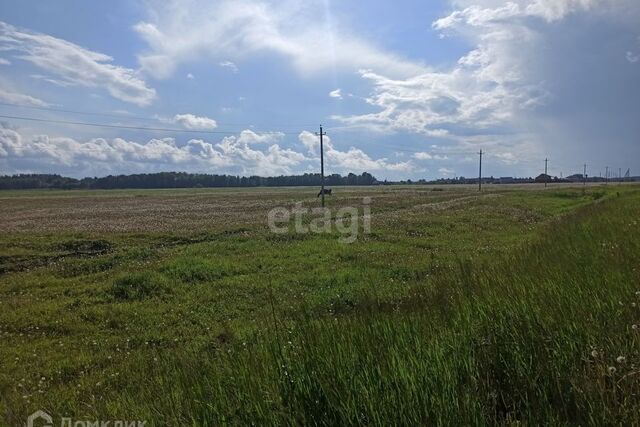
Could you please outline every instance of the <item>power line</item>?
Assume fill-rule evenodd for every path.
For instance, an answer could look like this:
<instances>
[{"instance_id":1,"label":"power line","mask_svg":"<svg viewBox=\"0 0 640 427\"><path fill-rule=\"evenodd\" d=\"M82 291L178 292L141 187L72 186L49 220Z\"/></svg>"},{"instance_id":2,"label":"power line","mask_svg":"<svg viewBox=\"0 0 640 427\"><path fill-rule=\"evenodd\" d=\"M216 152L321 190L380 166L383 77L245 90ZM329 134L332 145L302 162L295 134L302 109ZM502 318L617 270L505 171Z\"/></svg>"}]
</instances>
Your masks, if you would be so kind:
<instances>
[{"instance_id":1,"label":"power line","mask_svg":"<svg viewBox=\"0 0 640 427\"><path fill-rule=\"evenodd\" d=\"M104 113L84 111L71 110L67 109L56 108L37 106L29 106L17 104L8 103L4 102L0 102L0 106L6 106L10 107L30 109L35 110L67 113L76 114L86 115L107 117L116 118L125 118L139 120L159 121L158 117L148 117L132 116L125 114Z\"/></svg>"},{"instance_id":2,"label":"power line","mask_svg":"<svg viewBox=\"0 0 640 427\"><path fill-rule=\"evenodd\" d=\"M30 106L4 102L0 102L0 106L46 111L75 114L124 119L151 121L161 122L164 120L159 117L151 117L135 116L126 114L104 113L100 112L82 111L68 109L37 106ZM238 126L247 127L256 126L256 124L230 123L223 123L227 126ZM298 126L311 128L316 125L306 124L302 124ZM276 122L269 125L272 126L277 126ZM287 126L296 126L288 122Z\"/></svg>"},{"instance_id":3,"label":"power line","mask_svg":"<svg viewBox=\"0 0 640 427\"><path fill-rule=\"evenodd\" d=\"M181 129L170 128L148 127L136 126L116 125L82 122L71 121L17 116L0 115L0 118L38 122L52 123L57 124L75 125L93 127L133 130L154 131L180 133L214 134L236 135L242 132L241 130L235 131L225 131L203 130ZM300 132L276 132L287 135L299 135ZM258 133L269 133L262 131L251 131Z\"/></svg>"}]
</instances>

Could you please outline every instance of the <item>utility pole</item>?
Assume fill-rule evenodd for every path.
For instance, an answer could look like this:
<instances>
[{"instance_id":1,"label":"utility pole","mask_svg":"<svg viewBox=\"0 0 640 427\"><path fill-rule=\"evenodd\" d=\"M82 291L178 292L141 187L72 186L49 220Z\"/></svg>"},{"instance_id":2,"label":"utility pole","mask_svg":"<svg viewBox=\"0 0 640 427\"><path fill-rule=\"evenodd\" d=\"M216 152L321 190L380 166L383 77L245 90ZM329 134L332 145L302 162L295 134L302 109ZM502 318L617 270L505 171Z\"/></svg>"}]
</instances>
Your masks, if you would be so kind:
<instances>
[{"instance_id":1,"label":"utility pole","mask_svg":"<svg viewBox=\"0 0 640 427\"><path fill-rule=\"evenodd\" d=\"M482 189L482 161L483 153L482 148L479 153L479 190L481 193Z\"/></svg>"},{"instance_id":2,"label":"utility pole","mask_svg":"<svg viewBox=\"0 0 640 427\"><path fill-rule=\"evenodd\" d=\"M544 176L545 184L545 188L547 188L548 180L548 158L546 158L545 161L545 178Z\"/></svg>"},{"instance_id":3,"label":"utility pole","mask_svg":"<svg viewBox=\"0 0 640 427\"><path fill-rule=\"evenodd\" d=\"M608 184L609 178L609 168L610 167L606 166L605 175L605 184Z\"/></svg>"},{"instance_id":4,"label":"utility pole","mask_svg":"<svg viewBox=\"0 0 640 427\"><path fill-rule=\"evenodd\" d=\"M583 181L583 186L586 186L587 180L587 166L588 165L584 164Z\"/></svg>"},{"instance_id":5,"label":"utility pole","mask_svg":"<svg viewBox=\"0 0 640 427\"><path fill-rule=\"evenodd\" d=\"M621 168L619 168L619 173L618 177L619 181L619 184L621 184L622 180Z\"/></svg>"},{"instance_id":6,"label":"utility pole","mask_svg":"<svg viewBox=\"0 0 640 427\"><path fill-rule=\"evenodd\" d=\"M325 197L324 174L324 170L323 147L323 137L327 134L323 132L323 128L321 124L320 127L320 132L315 134L320 136L320 148L321 170L321 205L323 209L325 206Z\"/></svg>"}]
</instances>

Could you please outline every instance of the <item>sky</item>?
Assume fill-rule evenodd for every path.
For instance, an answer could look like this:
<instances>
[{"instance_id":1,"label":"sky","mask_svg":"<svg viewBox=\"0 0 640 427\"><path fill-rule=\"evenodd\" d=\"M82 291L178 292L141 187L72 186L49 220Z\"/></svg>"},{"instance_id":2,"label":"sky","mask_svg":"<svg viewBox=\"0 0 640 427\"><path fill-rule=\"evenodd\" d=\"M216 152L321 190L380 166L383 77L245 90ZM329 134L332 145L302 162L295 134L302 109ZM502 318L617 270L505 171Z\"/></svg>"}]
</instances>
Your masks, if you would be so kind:
<instances>
[{"instance_id":1,"label":"sky","mask_svg":"<svg viewBox=\"0 0 640 427\"><path fill-rule=\"evenodd\" d=\"M429 179L477 175L479 149L484 151L483 172L488 176L535 176L544 171L545 158L549 159L549 174L557 176L582 173L584 163L590 176L630 169L632 175L640 175L640 2L634 0L437 0L430 1L282 0L112 0L108 2L0 0L0 174L53 173L76 177L167 171L269 176L319 172L319 125L326 131L324 152L326 173L368 172L380 179Z\"/></svg>"}]
</instances>

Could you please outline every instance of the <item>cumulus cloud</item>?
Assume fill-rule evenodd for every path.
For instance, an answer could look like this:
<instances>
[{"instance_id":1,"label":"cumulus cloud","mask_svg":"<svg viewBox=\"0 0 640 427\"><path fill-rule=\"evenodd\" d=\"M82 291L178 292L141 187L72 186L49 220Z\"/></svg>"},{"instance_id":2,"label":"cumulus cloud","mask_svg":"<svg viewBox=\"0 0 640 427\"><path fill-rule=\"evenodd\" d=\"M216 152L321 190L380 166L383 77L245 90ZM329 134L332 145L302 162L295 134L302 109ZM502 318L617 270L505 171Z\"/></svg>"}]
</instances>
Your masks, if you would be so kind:
<instances>
[{"instance_id":1,"label":"cumulus cloud","mask_svg":"<svg viewBox=\"0 0 640 427\"><path fill-rule=\"evenodd\" d=\"M516 0L505 2L490 0L451 0L453 12L433 22L434 31L463 40L470 45L470 50L448 68L428 69L407 78L394 78L384 73L365 69L359 74L374 87L366 102L377 109L373 113L336 117L347 125L385 132L410 132L444 140L450 144L477 152L478 145L494 149L495 159L502 165L516 162L515 152L520 162L537 161L533 156L554 155L567 169L576 168L571 161L577 157L585 160L611 162L620 157L612 154L612 149L630 159L640 158L640 146L636 141L640 128L637 118L637 100L640 96L640 73L628 64L636 59L637 24L640 20L640 3L634 0Z\"/></svg>"},{"instance_id":2,"label":"cumulus cloud","mask_svg":"<svg viewBox=\"0 0 640 427\"><path fill-rule=\"evenodd\" d=\"M198 139L193 139L179 145L174 138L151 139L145 142L130 141L120 138L109 139L97 138L81 141L71 138L42 135L24 137L18 130L0 127L0 161L4 161L4 170L13 173L28 171L53 171L71 174L75 176L116 173L148 172L174 170L199 171L205 170L211 173L236 173L246 175L258 174L263 175L291 174L307 160L305 155L289 149L282 148L275 142L281 138L281 134L258 134L249 130L243 131L240 135L226 137L216 143ZM253 143L269 143L261 150L252 148Z\"/></svg>"},{"instance_id":3,"label":"cumulus cloud","mask_svg":"<svg viewBox=\"0 0 640 427\"><path fill-rule=\"evenodd\" d=\"M434 154L427 152L418 152L413 155L414 159L421 160L447 160L448 158L446 155Z\"/></svg>"},{"instance_id":4,"label":"cumulus cloud","mask_svg":"<svg viewBox=\"0 0 640 427\"><path fill-rule=\"evenodd\" d=\"M120 100L142 106L146 106L152 103L156 96L155 90L147 86L134 70L112 64L113 58L107 55L89 50L70 42L44 34L20 29L0 21L0 50L18 53L17 58L30 62L44 71L57 77L63 84L93 88L102 88L107 90L111 96Z\"/></svg>"},{"instance_id":5,"label":"cumulus cloud","mask_svg":"<svg viewBox=\"0 0 640 427\"><path fill-rule=\"evenodd\" d=\"M243 130L237 139L238 142L242 144L261 144L272 143L281 140L284 136L284 134L280 132L276 132L256 133L250 130Z\"/></svg>"},{"instance_id":6,"label":"cumulus cloud","mask_svg":"<svg viewBox=\"0 0 640 427\"><path fill-rule=\"evenodd\" d=\"M211 130L217 128L217 122L213 119L206 117L202 117L196 116L192 114L178 114L174 116L173 120L181 125L186 129L193 130Z\"/></svg>"},{"instance_id":7,"label":"cumulus cloud","mask_svg":"<svg viewBox=\"0 0 640 427\"><path fill-rule=\"evenodd\" d=\"M329 97L334 98L341 99L343 98L340 87L339 89L334 90L329 93Z\"/></svg>"},{"instance_id":8,"label":"cumulus cloud","mask_svg":"<svg viewBox=\"0 0 640 427\"><path fill-rule=\"evenodd\" d=\"M9 65L12 63L8 60L3 58L0 58L0 65Z\"/></svg>"},{"instance_id":9,"label":"cumulus cloud","mask_svg":"<svg viewBox=\"0 0 640 427\"><path fill-rule=\"evenodd\" d=\"M323 141L324 147L325 167L334 172L361 172L390 171L409 172L416 169L411 161L394 163L385 158L373 159L361 149L352 147L347 151L340 151L334 147L330 137L326 136ZM319 143L318 138L315 134L308 131L302 131L299 136L299 140L303 146L305 146L310 156L315 159L319 159Z\"/></svg>"},{"instance_id":10,"label":"cumulus cloud","mask_svg":"<svg viewBox=\"0 0 640 427\"><path fill-rule=\"evenodd\" d=\"M28 106L48 107L50 104L42 100L32 96L24 94L8 91L0 87L0 101L8 103L21 105Z\"/></svg>"},{"instance_id":11,"label":"cumulus cloud","mask_svg":"<svg viewBox=\"0 0 640 427\"><path fill-rule=\"evenodd\" d=\"M610 1L602 0L514 0L498 3L488 0L455 2L464 8L456 11L434 22L433 27L438 30L468 27L489 27L497 24L512 23L515 18L535 17L550 22L559 20L570 14L583 11L587 11L593 8L606 5Z\"/></svg>"},{"instance_id":12,"label":"cumulus cloud","mask_svg":"<svg viewBox=\"0 0 640 427\"><path fill-rule=\"evenodd\" d=\"M148 73L158 78L168 78L181 63L207 58L218 61L238 61L261 53L273 53L284 59L302 74L315 74L336 68L354 71L360 68L372 68L382 70L392 75L405 76L420 72L422 66L384 51L350 32L348 26L342 27L337 23L330 29L317 25L317 16L325 13L326 2L318 0L299 2L268 0L225 0L218 2L202 0L152 0L146 3L149 9L148 18L133 27L149 46L148 51L138 56L141 66ZM185 10L197 10L199 13L185 13Z\"/></svg>"},{"instance_id":13,"label":"cumulus cloud","mask_svg":"<svg viewBox=\"0 0 640 427\"><path fill-rule=\"evenodd\" d=\"M0 163L5 171L12 173L35 171L53 171L77 176L103 174L164 171L170 170L205 171L212 173L227 173L270 176L284 174L292 174L316 168L318 163L317 136L306 131L299 134L299 141L307 148L308 154L280 146L285 134L279 133L257 133L247 129L237 135L227 136L216 142L196 138L180 144L174 138L154 138L141 143L120 138L93 138L82 141L73 138L44 135L23 136L18 130L0 126ZM337 150L327 136L325 150L326 169L332 173L363 172L408 172L415 169L411 162L391 162L384 158L374 159L360 149L354 148L344 151Z\"/></svg>"}]
</instances>

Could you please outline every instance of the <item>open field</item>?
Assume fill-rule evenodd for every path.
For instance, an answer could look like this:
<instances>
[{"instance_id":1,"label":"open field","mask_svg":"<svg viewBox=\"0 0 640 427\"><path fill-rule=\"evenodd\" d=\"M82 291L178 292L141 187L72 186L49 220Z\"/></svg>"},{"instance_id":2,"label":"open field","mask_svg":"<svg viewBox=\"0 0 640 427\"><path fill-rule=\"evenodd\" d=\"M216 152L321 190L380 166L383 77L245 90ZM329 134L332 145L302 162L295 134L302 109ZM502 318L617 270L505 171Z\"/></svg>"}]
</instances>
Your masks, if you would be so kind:
<instances>
[{"instance_id":1,"label":"open field","mask_svg":"<svg viewBox=\"0 0 640 427\"><path fill-rule=\"evenodd\" d=\"M611 185L582 187L490 186L480 195L475 187L338 187L328 199L329 208L362 207L364 197L371 197L371 233L360 231L354 244L340 243L340 233L271 233L266 216L273 207L318 206L317 189L301 188L268 189L0 192L0 410L7 425L19 425L36 409L79 420L146 419L149 425L288 424L500 424L640 424L640 339L632 325L639 323L640 259L640 186Z\"/></svg>"}]
</instances>

